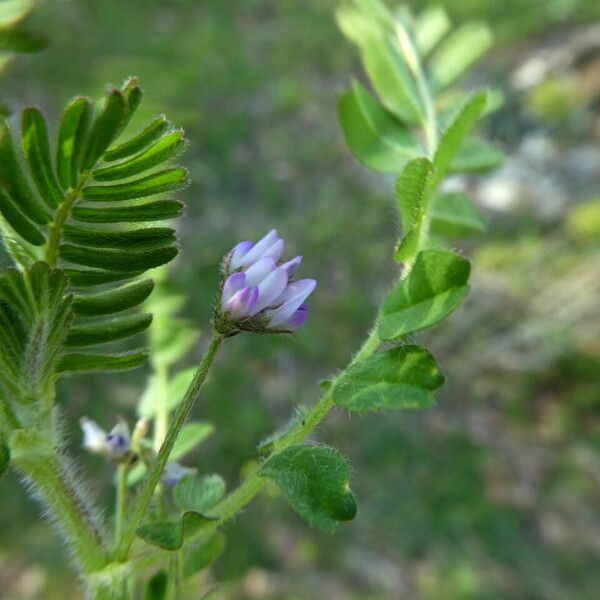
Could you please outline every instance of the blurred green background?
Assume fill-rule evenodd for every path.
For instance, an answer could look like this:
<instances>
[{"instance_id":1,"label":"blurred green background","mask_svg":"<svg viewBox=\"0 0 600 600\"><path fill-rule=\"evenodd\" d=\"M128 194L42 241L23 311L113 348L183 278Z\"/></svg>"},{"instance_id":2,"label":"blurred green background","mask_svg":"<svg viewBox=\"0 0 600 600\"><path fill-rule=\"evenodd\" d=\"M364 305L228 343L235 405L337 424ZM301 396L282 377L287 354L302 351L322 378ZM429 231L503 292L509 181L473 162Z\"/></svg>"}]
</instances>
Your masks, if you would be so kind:
<instances>
[{"instance_id":1,"label":"blurred green background","mask_svg":"<svg viewBox=\"0 0 600 600\"><path fill-rule=\"evenodd\" d=\"M318 430L318 438L341 449L350 458L359 510L356 520L329 536L312 530L276 496L263 495L227 528L228 549L201 585L216 586L215 599L443 600L501 599L596 600L600 595L600 8L596 0L464 0L443 2L456 23L468 18L486 19L497 37L494 49L466 86L493 84L506 92L505 104L481 128L508 153L503 168L487 176L453 178L450 185L471 191L490 221L487 233L458 246L474 260L473 291L467 302L445 323L418 337L434 352L449 377L436 409L352 418L338 411ZM192 145L183 162L191 168L193 184L180 195L189 207L179 225L183 250L172 269L172 282L190 294L184 313L206 330L221 256L240 239L256 239L275 226L288 241L289 254L303 253L302 275L319 279L308 325L293 339L238 337L228 342L195 413L214 422L218 430L190 462L206 472L221 471L232 488L255 458L257 442L285 420L295 404L311 404L319 395L318 381L344 364L359 344L396 272L391 253L398 228L393 207L393 180L367 171L346 150L336 117L336 96L360 70L357 53L335 28L334 0L56 0L38 5L28 22L51 42L43 53L17 58L2 77L0 96L15 111L27 103L42 106L54 123L64 103L75 94L102 95L103 86L137 74L147 94L138 122L162 111L185 128ZM0 599L79 599L59 543L12 475L0 483ZM125 375L73 378L61 387L61 402L70 428L71 447L101 502L109 502L110 469L80 452L77 419L86 413L108 428L118 413L132 418L147 373L140 371ZM188 362L201 355L202 342ZM413 1L415 10L431 3Z\"/></svg>"}]
</instances>

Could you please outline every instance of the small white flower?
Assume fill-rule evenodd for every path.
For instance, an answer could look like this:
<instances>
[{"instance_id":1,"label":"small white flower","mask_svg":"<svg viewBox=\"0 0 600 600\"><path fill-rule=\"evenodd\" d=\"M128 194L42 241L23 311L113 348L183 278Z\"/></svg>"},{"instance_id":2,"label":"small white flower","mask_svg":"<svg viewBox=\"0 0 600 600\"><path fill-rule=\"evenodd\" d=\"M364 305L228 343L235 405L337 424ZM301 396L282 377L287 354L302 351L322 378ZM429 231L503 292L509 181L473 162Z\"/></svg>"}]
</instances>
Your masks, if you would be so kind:
<instances>
[{"instance_id":1,"label":"small white flower","mask_svg":"<svg viewBox=\"0 0 600 600\"><path fill-rule=\"evenodd\" d=\"M129 429L127 424L122 418L108 434L94 421L84 416L80 421L80 425L84 435L82 444L85 449L93 453L103 454L113 461L119 461L128 453L131 447L131 442Z\"/></svg>"},{"instance_id":2,"label":"small white flower","mask_svg":"<svg viewBox=\"0 0 600 600\"><path fill-rule=\"evenodd\" d=\"M93 453L101 453L105 452L106 446L106 432L94 421L86 417L82 417L80 420L80 425L83 432L83 440L82 444L85 449Z\"/></svg>"}]
</instances>

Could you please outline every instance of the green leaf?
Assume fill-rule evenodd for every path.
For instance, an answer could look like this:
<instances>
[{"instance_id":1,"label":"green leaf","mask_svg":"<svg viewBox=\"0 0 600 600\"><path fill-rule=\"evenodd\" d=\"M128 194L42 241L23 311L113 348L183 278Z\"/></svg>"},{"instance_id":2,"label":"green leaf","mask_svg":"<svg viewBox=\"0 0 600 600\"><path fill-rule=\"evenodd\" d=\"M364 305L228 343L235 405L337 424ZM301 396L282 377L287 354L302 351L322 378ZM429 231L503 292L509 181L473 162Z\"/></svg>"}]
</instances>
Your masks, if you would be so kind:
<instances>
[{"instance_id":1,"label":"green leaf","mask_svg":"<svg viewBox=\"0 0 600 600\"><path fill-rule=\"evenodd\" d=\"M168 574L164 571L159 571L153 575L147 584L144 593L144 600L167 600L168 584Z\"/></svg>"},{"instance_id":2,"label":"green leaf","mask_svg":"<svg viewBox=\"0 0 600 600\"><path fill-rule=\"evenodd\" d=\"M339 119L348 145L353 154L366 166L375 170L388 173L398 173L408 160L415 158L422 153L422 148L414 135L387 111L375 101L356 80L353 84L353 90L345 93L340 98L338 104Z\"/></svg>"},{"instance_id":3,"label":"green leaf","mask_svg":"<svg viewBox=\"0 0 600 600\"><path fill-rule=\"evenodd\" d=\"M76 246L69 244L62 244L59 249L61 258L75 264L104 269L110 271L120 271L147 270L167 263L177 255L178 247L174 245L165 246L161 245L154 248L131 250L125 248L105 249Z\"/></svg>"},{"instance_id":4,"label":"green leaf","mask_svg":"<svg viewBox=\"0 0 600 600\"><path fill-rule=\"evenodd\" d=\"M22 112L22 142L23 152L29 166L29 170L40 195L47 205L51 208L57 207L64 199L51 162L49 141L46 123L42 114L38 109L30 108Z\"/></svg>"},{"instance_id":5,"label":"green leaf","mask_svg":"<svg viewBox=\"0 0 600 600\"><path fill-rule=\"evenodd\" d=\"M179 202L168 200L157 201L125 207L96 208L80 207L75 207L72 212L72 217L76 220L83 222L94 223L128 223L152 221L164 220L174 218L180 215L184 206Z\"/></svg>"},{"instance_id":6,"label":"green leaf","mask_svg":"<svg viewBox=\"0 0 600 600\"><path fill-rule=\"evenodd\" d=\"M393 27L397 24L393 14L382 0L354 0L355 4L362 10L363 14L367 15L377 21L380 27Z\"/></svg>"},{"instance_id":7,"label":"green leaf","mask_svg":"<svg viewBox=\"0 0 600 600\"><path fill-rule=\"evenodd\" d=\"M8 446L4 441L4 440L0 438L0 480L8 469L10 465L10 450Z\"/></svg>"},{"instance_id":8,"label":"green leaf","mask_svg":"<svg viewBox=\"0 0 600 600\"><path fill-rule=\"evenodd\" d=\"M164 327L159 327L153 328L151 339L151 345L153 353L153 360L158 364L169 366L179 361L198 340L199 332L188 320L170 318Z\"/></svg>"},{"instance_id":9,"label":"green leaf","mask_svg":"<svg viewBox=\"0 0 600 600\"><path fill-rule=\"evenodd\" d=\"M66 224L63 229L63 237L70 242L84 246L102 248L128 248L133 250L144 249L150 249L176 242L175 229L167 227L154 227L121 231L116 231L97 228L88 228Z\"/></svg>"},{"instance_id":10,"label":"green leaf","mask_svg":"<svg viewBox=\"0 0 600 600\"><path fill-rule=\"evenodd\" d=\"M419 14L415 24L415 38L416 44L422 56L427 56L450 29L451 23L446 11L442 6L435 5L426 8Z\"/></svg>"},{"instance_id":11,"label":"green leaf","mask_svg":"<svg viewBox=\"0 0 600 600\"><path fill-rule=\"evenodd\" d=\"M76 186L78 179L81 162L93 111L93 104L89 98L83 97L77 97L67 106L63 114L58 135L56 159L56 165L58 178L63 189Z\"/></svg>"},{"instance_id":12,"label":"green leaf","mask_svg":"<svg viewBox=\"0 0 600 600\"><path fill-rule=\"evenodd\" d=\"M14 29L0 29L0 51L27 52L36 52L41 50L47 46L47 39L42 35L22 29L18 28Z\"/></svg>"},{"instance_id":13,"label":"green leaf","mask_svg":"<svg viewBox=\"0 0 600 600\"><path fill-rule=\"evenodd\" d=\"M430 326L442 320L456 308L469 291L468 280L470 272L470 263L465 259L445 250L426 250L419 253L412 269L407 277L399 282L384 301L378 325L378 335L381 340L392 340L407 334Z\"/></svg>"},{"instance_id":14,"label":"green leaf","mask_svg":"<svg viewBox=\"0 0 600 600\"><path fill-rule=\"evenodd\" d=\"M154 285L151 279L140 280L108 291L84 296L75 296L73 304L73 308L76 314L83 316L95 316L116 313L136 306L145 300L151 292Z\"/></svg>"},{"instance_id":15,"label":"green leaf","mask_svg":"<svg viewBox=\"0 0 600 600\"><path fill-rule=\"evenodd\" d=\"M324 446L295 445L275 454L264 463L259 472L263 476L268 477L274 481L286 497L291 506L312 525L328 531L334 531L337 521L347 521L355 518L357 507L349 487L349 475L348 466L344 458L338 450Z\"/></svg>"},{"instance_id":16,"label":"green leaf","mask_svg":"<svg viewBox=\"0 0 600 600\"><path fill-rule=\"evenodd\" d=\"M362 11L347 5L341 5L336 11L336 20L341 31L346 37L359 46L363 45L372 37L378 35L380 31L379 26L369 15Z\"/></svg>"},{"instance_id":17,"label":"green leaf","mask_svg":"<svg viewBox=\"0 0 600 600\"><path fill-rule=\"evenodd\" d=\"M45 243L45 239L33 222L22 213L17 207L11 198L0 188L0 212L6 221L12 228L19 235L27 242L35 246L41 246Z\"/></svg>"},{"instance_id":18,"label":"green leaf","mask_svg":"<svg viewBox=\"0 0 600 600\"><path fill-rule=\"evenodd\" d=\"M120 131L122 124L126 117L127 111L127 104L122 92L114 88L107 92L105 100L105 106L93 123L83 156L81 171L91 170L103 154Z\"/></svg>"},{"instance_id":19,"label":"green leaf","mask_svg":"<svg viewBox=\"0 0 600 600\"><path fill-rule=\"evenodd\" d=\"M172 158L181 152L185 148L186 144L183 131L177 130L169 133L159 139L147 149L133 158L114 165L99 168L93 171L93 178L98 181L111 181L117 179L134 176L147 170Z\"/></svg>"},{"instance_id":20,"label":"green leaf","mask_svg":"<svg viewBox=\"0 0 600 600\"><path fill-rule=\"evenodd\" d=\"M9 27L14 25L25 17L33 7L34 3L34 0L4 0L0 5L0 27Z\"/></svg>"},{"instance_id":21,"label":"green leaf","mask_svg":"<svg viewBox=\"0 0 600 600\"><path fill-rule=\"evenodd\" d=\"M139 333L148 328L152 321L152 315L147 313L143 313L130 316L98 322L89 325L73 326L70 330L65 342L66 347L75 347L102 344L130 337Z\"/></svg>"},{"instance_id":22,"label":"green leaf","mask_svg":"<svg viewBox=\"0 0 600 600\"><path fill-rule=\"evenodd\" d=\"M431 76L432 86L437 90L443 89L454 82L462 75L480 58L485 54L492 44L492 35L486 24L477 22L471 22L463 25L451 33L440 45L431 58L429 66Z\"/></svg>"},{"instance_id":23,"label":"green leaf","mask_svg":"<svg viewBox=\"0 0 600 600\"><path fill-rule=\"evenodd\" d=\"M170 463L176 461L194 449L208 437L214 430L213 424L208 422L190 422L185 425L179 434L169 458Z\"/></svg>"},{"instance_id":24,"label":"green leaf","mask_svg":"<svg viewBox=\"0 0 600 600\"><path fill-rule=\"evenodd\" d=\"M35 195L27 181L15 152L10 131L7 125L4 121L0 126L0 185L4 188L4 192L8 195L25 217L38 224L47 224L51 218L49 214Z\"/></svg>"},{"instance_id":25,"label":"green leaf","mask_svg":"<svg viewBox=\"0 0 600 600\"><path fill-rule=\"evenodd\" d=\"M216 520L194 512L185 512L181 519L174 521L162 521L144 524L138 528L136 532L139 537L151 544L166 550L175 551L181 548L185 539L201 530L202 528Z\"/></svg>"},{"instance_id":26,"label":"green leaf","mask_svg":"<svg viewBox=\"0 0 600 600\"><path fill-rule=\"evenodd\" d=\"M474 140L465 140L459 148L452 161L450 167L450 172L481 172L498 168L503 163L503 153L498 149L488 144Z\"/></svg>"},{"instance_id":27,"label":"green leaf","mask_svg":"<svg viewBox=\"0 0 600 600\"><path fill-rule=\"evenodd\" d=\"M106 372L125 370L136 368L144 365L147 361L148 357L148 353L144 351L134 351L126 353L110 354L67 354L63 356L56 371L60 373L75 372L93 372L97 371Z\"/></svg>"},{"instance_id":28,"label":"green leaf","mask_svg":"<svg viewBox=\"0 0 600 600\"><path fill-rule=\"evenodd\" d=\"M38 259L38 252L34 245L28 242L10 226L7 220L2 214L2 210L0 207L0 235L5 248L18 268L25 270Z\"/></svg>"},{"instance_id":29,"label":"green leaf","mask_svg":"<svg viewBox=\"0 0 600 600\"><path fill-rule=\"evenodd\" d=\"M215 474L204 476L201 480L193 475L188 475L179 480L174 489L174 498L177 505L182 511L190 511L202 513L211 509L221 500L225 492L225 483L220 475Z\"/></svg>"},{"instance_id":30,"label":"green leaf","mask_svg":"<svg viewBox=\"0 0 600 600\"><path fill-rule=\"evenodd\" d=\"M466 237L485 230L485 221L481 214L466 195L461 193L443 193L434 196L431 203L431 231L436 234L443 235L454 238Z\"/></svg>"},{"instance_id":31,"label":"green leaf","mask_svg":"<svg viewBox=\"0 0 600 600\"><path fill-rule=\"evenodd\" d=\"M190 368L183 370L175 374L170 380L167 391L168 396L167 401L167 409L170 411L174 409L182 400L186 391L191 383L196 370L195 366Z\"/></svg>"},{"instance_id":32,"label":"green leaf","mask_svg":"<svg viewBox=\"0 0 600 600\"><path fill-rule=\"evenodd\" d=\"M72 286L79 287L88 287L131 279L140 275L142 271L122 272L101 271L91 270L65 269L64 272L68 277Z\"/></svg>"},{"instance_id":33,"label":"green leaf","mask_svg":"<svg viewBox=\"0 0 600 600\"><path fill-rule=\"evenodd\" d=\"M445 131L440 141L434 157L433 164L434 168L431 184L432 189L436 189L446 175L452 162L455 158L460 147L464 139L481 115L487 103L487 93L484 91L474 95L465 103L449 126Z\"/></svg>"},{"instance_id":34,"label":"green leaf","mask_svg":"<svg viewBox=\"0 0 600 600\"><path fill-rule=\"evenodd\" d=\"M384 409L393 410L430 407L434 402L433 391L443 384L444 378L434 359L425 349L412 345L406 345L375 354L345 370L335 383L332 392L335 403L348 410L355 412L370 412Z\"/></svg>"},{"instance_id":35,"label":"green leaf","mask_svg":"<svg viewBox=\"0 0 600 600\"><path fill-rule=\"evenodd\" d=\"M421 121L423 111L415 83L397 44L390 36L380 35L371 37L368 42L362 46L362 61L374 89L387 109L403 121L413 124Z\"/></svg>"},{"instance_id":36,"label":"green leaf","mask_svg":"<svg viewBox=\"0 0 600 600\"><path fill-rule=\"evenodd\" d=\"M181 402L185 393L191 382L196 371L195 366L178 372L172 377L167 386L166 399L167 410L171 411ZM155 377L150 377L148 381L146 389L138 405L138 414L140 417L153 418L156 412L157 395L160 384Z\"/></svg>"},{"instance_id":37,"label":"green leaf","mask_svg":"<svg viewBox=\"0 0 600 600\"><path fill-rule=\"evenodd\" d=\"M169 129L170 125L166 117L163 114L154 120L136 136L106 152L103 157L105 161L111 161L123 159L133 155L145 149Z\"/></svg>"},{"instance_id":38,"label":"green leaf","mask_svg":"<svg viewBox=\"0 0 600 600\"><path fill-rule=\"evenodd\" d=\"M216 561L223 552L226 544L226 537L221 533L217 533L206 540L204 540L199 544L187 551L184 566L184 575L187 579L207 567Z\"/></svg>"},{"instance_id":39,"label":"green leaf","mask_svg":"<svg viewBox=\"0 0 600 600\"><path fill-rule=\"evenodd\" d=\"M397 203L401 217L404 235L399 244L396 253L396 260L402 261L415 255L418 250L420 244L427 212L428 196L428 187L432 174L432 163L425 158L418 158L407 164L397 181L396 188Z\"/></svg>"},{"instance_id":40,"label":"green leaf","mask_svg":"<svg viewBox=\"0 0 600 600\"><path fill-rule=\"evenodd\" d=\"M81 196L87 200L102 201L121 201L141 198L162 193L180 188L186 184L188 174L186 169L182 168L175 168L165 170L134 180L112 185L90 186L83 188Z\"/></svg>"}]
</instances>

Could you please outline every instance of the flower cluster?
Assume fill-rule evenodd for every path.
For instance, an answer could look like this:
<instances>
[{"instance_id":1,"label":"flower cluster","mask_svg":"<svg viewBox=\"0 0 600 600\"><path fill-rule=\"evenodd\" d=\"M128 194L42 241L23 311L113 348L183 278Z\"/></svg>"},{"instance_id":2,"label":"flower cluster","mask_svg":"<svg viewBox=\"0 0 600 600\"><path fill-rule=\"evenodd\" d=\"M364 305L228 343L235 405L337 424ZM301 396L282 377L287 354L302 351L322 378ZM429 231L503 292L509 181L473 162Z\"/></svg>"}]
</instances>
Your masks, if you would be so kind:
<instances>
[{"instance_id":1,"label":"flower cluster","mask_svg":"<svg viewBox=\"0 0 600 600\"><path fill-rule=\"evenodd\" d=\"M220 332L231 335L241 330L257 331L262 333L275 332L293 332L306 322L308 311L305 301L316 286L316 281L312 279L295 280L294 275L303 258L298 256L287 262L279 262L285 247L284 239L279 238L276 230L272 230L258 242L245 241L238 243L227 256L224 265L224 280L215 325Z\"/></svg>"}]
</instances>

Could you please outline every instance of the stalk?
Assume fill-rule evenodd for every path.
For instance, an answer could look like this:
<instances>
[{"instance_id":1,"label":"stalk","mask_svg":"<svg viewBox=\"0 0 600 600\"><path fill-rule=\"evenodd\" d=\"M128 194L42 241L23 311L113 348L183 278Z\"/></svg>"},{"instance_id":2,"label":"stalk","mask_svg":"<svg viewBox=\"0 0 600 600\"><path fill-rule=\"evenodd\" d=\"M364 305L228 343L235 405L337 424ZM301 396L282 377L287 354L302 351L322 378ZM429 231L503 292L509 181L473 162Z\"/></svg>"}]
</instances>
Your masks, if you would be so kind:
<instances>
[{"instance_id":1,"label":"stalk","mask_svg":"<svg viewBox=\"0 0 600 600\"><path fill-rule=\"evenodd\" d=\"M164 440L158 452L156 459L151 468L140 493L131 511L131 515L117 544L115 555L116 560L121 561L125 560L135 536L135 532L141 523L151 501L176 440L198 397L209 370L223 340L223 336L214 332L207 350L201 361L197 371L182 401L172 415Z\"/></svg>"},{"instance_id":2,"label":"stalk","mask_svg":"<svg viewBox=\"0 0 600 600\"><path fill-rule=\"evenodd\" d=\"M41 500L48 506L51 517L68 542L78 566L84 573L101 569L109 561L104 546L104 537L98 525L94 510L73 481L70 465L65 462L64 458L53 449L51 443L43 437L41 433L32 429L22 429L14 432L11 438L12 463L25 477Z\"/></svg>"}]
</instances>

